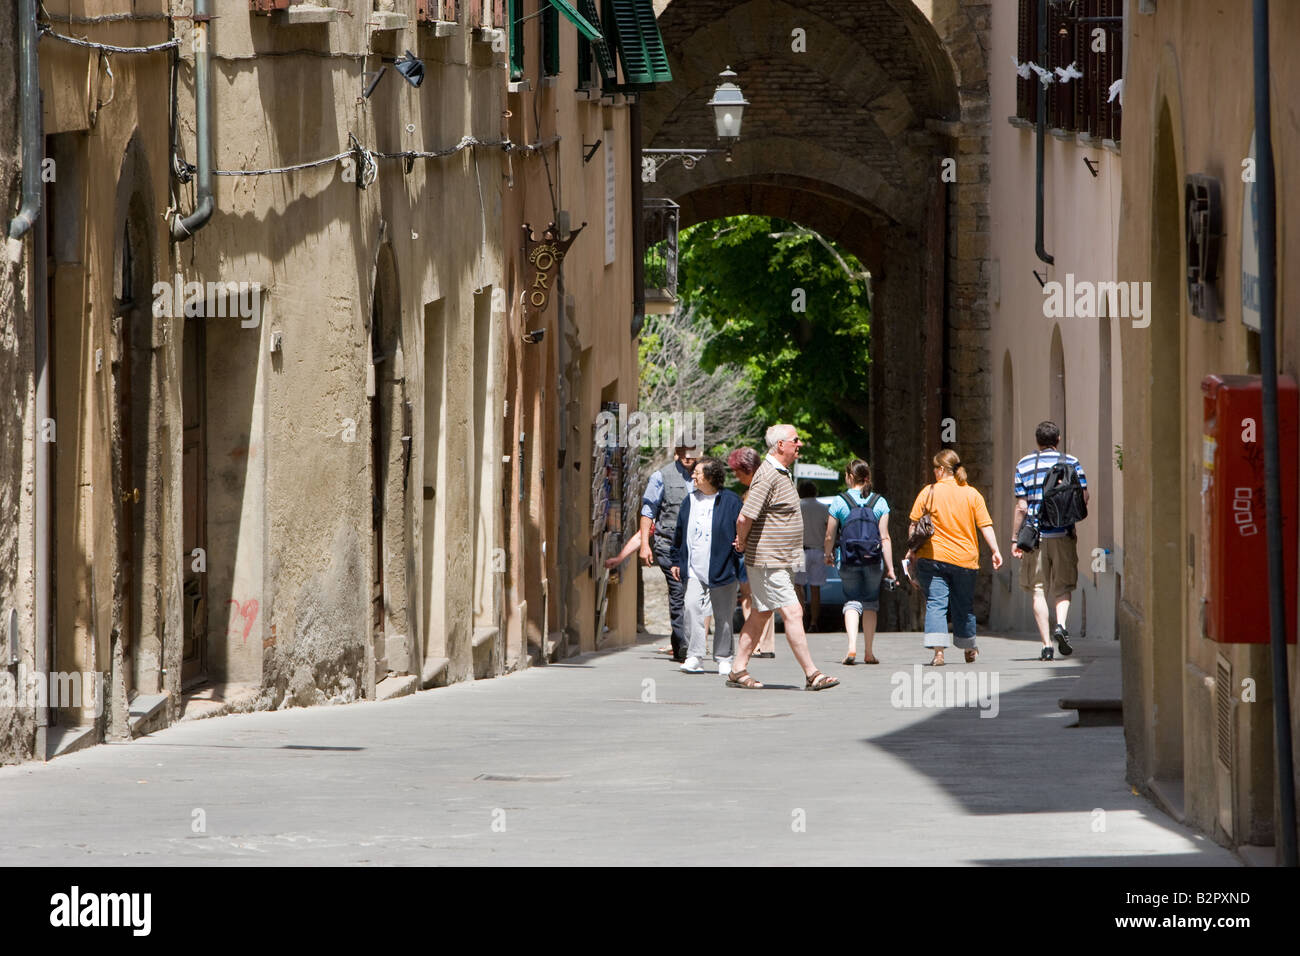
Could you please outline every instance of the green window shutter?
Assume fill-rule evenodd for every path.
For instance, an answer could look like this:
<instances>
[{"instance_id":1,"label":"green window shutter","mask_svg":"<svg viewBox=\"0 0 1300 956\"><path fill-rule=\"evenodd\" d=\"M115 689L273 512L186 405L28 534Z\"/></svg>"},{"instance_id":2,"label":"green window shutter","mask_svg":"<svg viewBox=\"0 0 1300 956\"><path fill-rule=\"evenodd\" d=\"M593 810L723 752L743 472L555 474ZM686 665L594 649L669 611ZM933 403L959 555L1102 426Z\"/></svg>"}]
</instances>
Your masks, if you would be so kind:
<instances>
[{"instance_id":1,"label":"green window shutter","mask_svg":"<svg viewBox=\"0 0 1300 956\"><path fill-rule=\"evenodd\" d=\"M600 73L606 84L616 83L617 76L614 58L614 52L607 38L610 34L608 26L603 26L601 18L597 10L596 0L579 0L579 8L585 19L596 28L600 39L588 42L586 38L580 35L579 40L580 72L585 64L587 84L591 82L590 69L590 52L594 52Z\"/></svg>"},{"instance_id":2,"label":"green window shutter","mask_svg":"<svg viewBox=\"0 0 1300 956\"><path fill-rule=\"evenodd\" d=\"M543 0L551 9L552 13L558 12L571 22L577 29L580 35L584 37L589 41L595 41L601 38L598 19L593 21L577 10L571 0Z\"/></svg>"},{"instance_id":3,"label":"green window shutter","mask_svg":"<svg viewBox=\"0 0 1300 956\"><path fill-rule=\"evenodd\" d=\"M667 57L654 14L652 0L609 0L608 8L612 14L612 31L616 38L618 53L623 65L624 87L628 89L646 88L672 79Z\"/></svg>"},{"instance_id":4,"label":"green window shutter","mask_svg":"<svg viewBox=\"0 0 1300 956\"><path fill-rule=\"evenodd\" d=\"M508 14L509 22L508 29L509 43L510 77L512 81L522 79L524 72L524 33L523 6L524 0L508 0Z\"/></svg>"},{"instance_id":5,"label":"green window shutter","mask_svg":"<svg viewBox=\"0 0 1300 956\"><path fill-rule=\"evenodd\" d=\"M559 14L553 4L548 3L543 6L541 31L542 41L542 58L543 75L548 76L556 76L560 71L560 62L559 49L560 45L559 30Z\"/></svg>"}]
</instances>

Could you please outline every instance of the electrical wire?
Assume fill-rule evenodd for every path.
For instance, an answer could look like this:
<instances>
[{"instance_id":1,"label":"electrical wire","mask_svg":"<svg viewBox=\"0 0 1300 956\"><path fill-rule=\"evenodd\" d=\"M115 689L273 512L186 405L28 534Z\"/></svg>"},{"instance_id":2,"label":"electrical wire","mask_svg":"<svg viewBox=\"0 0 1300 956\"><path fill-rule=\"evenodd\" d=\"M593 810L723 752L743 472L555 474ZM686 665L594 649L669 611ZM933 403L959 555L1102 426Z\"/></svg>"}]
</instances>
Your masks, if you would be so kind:
<instances>
[{"instance_id":1,"label":"electrical wire","mask_svg":"<svg viewBox=\"0 0 1300 956\"><path fill-rule=\"evenodd\" d=\"M139 47L127 47L101 43L59 34L46 24L39 24L39 30L40 34L70 45L111 53L142 54L160 52L179 47L181 43L180 37L176 37L162 43Z\"/></svg>"},{"instance_id":2,"label":"electrical wire","mask_svg":"<svg viewBox=\"0 0 1300 956\"><path fill-rule=\"evenodd\" d=\"M559 142L561 137L557 136L535 143L522 145L514 144L508 139L485 141L466 135L454 146L439 150L408 150L392 152L382 152L367 150L358 144L354 148L318 159L279 167L245 170L212 170L213 175L238 177L282 174L324 166L354 156L359 152L369 157L386 160L403 160L443 158L476 147L502 148L504 152L537 153Z\"/></svg>"}]
</instances>

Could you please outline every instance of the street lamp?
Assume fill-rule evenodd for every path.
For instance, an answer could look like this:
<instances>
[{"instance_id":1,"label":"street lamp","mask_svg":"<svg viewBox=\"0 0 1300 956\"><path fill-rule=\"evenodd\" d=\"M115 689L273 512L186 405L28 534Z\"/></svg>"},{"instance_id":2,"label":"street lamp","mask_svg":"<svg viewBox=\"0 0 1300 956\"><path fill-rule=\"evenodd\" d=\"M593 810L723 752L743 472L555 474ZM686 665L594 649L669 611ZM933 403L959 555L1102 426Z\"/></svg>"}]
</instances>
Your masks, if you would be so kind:
<instances>
[{"instance_id":1,"label":"street lamp","mask_svg":"<svg viewBox=\"0 0 1300 956\"><path fill-rule=\"evenodd\" d=\"M734 141L739 138L744 108L748 103L739 87L732 81L738 75L729 67L718 75L721 81L708 105L714 109L718 139Z\"/></svg>"},{"instance_id":2,"label":"street lamp","mask_svg":"<svg viewBox=\"0 0 1300 956\"><path fill-rule=\"evenodd\" d=\"M739 86L733 81L738 75L728 67L718 76L721 81L706 105L713 110L718 139L727 145L723 148L691 149L642 149L642 182L647 183L655 182L658 171L674 160L680 160L685 169L693 169L700 160L709 155L723 154L726 162L731 162L731 147L739 138L744 107L748 105Z\"/></svg>"}]
</instances>

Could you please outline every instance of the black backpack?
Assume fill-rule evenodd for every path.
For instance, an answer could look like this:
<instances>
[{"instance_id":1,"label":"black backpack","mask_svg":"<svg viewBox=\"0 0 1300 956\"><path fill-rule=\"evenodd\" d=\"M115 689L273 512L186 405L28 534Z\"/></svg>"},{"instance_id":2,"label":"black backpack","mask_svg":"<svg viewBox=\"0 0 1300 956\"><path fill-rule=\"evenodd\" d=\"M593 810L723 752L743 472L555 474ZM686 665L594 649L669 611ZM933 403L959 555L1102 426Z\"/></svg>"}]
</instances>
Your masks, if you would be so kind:
<instances>
[{"instance_id":1,"label":"black backpack","mask_svg":"<svg viewBox=\"0 0 1300 956\"><path fill-rule=\"evenodd\" d=\"M1083 489L1078 480L1076 465L1062 458L1052 465L1044 479L1041 504L1038 513L1038 524L1040 528L1066 528L1087 517L1087 509L1083 494Z\"/></svg>"},{"instance_id":2,"label":"black backpack","mask_svg":"<svg viewBox=\"0 0 1300 956\"><path fill-rule=\"evenodd\" d=\"M872 509L880 496L874 493L869 496L863 505L858 505L846 492L840 495L850 509L843 523L840 533L841 563L845 566L859 566L878 563L882 559L883 551L878 521Z\"/></svg>"}]
</instances>

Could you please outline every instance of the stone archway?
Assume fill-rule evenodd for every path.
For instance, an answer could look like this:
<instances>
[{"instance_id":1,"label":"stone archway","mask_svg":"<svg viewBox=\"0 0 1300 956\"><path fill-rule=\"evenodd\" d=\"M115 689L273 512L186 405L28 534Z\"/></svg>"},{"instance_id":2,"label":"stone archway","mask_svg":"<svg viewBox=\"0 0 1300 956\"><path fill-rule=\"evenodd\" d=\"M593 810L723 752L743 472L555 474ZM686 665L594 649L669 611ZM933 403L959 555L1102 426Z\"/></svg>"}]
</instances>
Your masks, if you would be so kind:
<instances>
[{"instance_id":1,"label":"stone archway","mask_svg":"<svg viewBox=\"0 0 1300 956\"><path fill-rule=\"evenodd\" d=\"M681 206L681 226L741 213L772 215L814 228L856 254L872 273L873 307L870 432L867 440L877 485L893 504L892 536L906 540L906 511L928 476L928 460L939 447L944 418L955 419L957 448L974 484L987 490L993 480L990 365L987 346L988 114L987 58L991 5L967 0L859 0L669 0L655 3L674 81L642 97L643 143L647 148L701 148L717 143L710 112L705 106L724 67L734 69L749 104L730 162L710 155L692 169L668 163L645 188L646 196L670 198ZM882 607L881 628L911 627L916 609ZM990 584L985 576L978 591L977 612L986 616Z\"/></svg>"}]
</instances>

